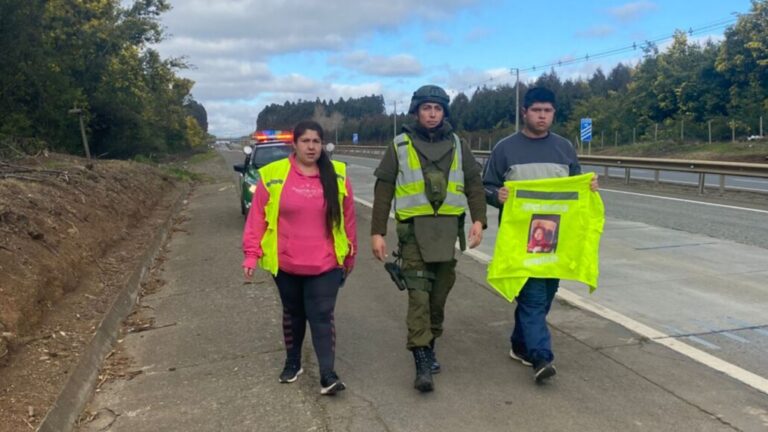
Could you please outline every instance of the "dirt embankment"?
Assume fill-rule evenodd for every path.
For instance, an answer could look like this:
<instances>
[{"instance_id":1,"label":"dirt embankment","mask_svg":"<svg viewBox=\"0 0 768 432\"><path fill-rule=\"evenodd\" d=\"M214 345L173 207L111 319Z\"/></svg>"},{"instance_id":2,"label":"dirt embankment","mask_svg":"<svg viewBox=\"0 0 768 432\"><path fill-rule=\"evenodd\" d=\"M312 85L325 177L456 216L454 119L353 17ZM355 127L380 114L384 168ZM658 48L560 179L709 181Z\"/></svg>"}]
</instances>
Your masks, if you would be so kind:
<instances>
[{"instance_id":1,"label":"dirt embankment","mask_svg":"<svg viewBox=\"0 0 768 432\"><path fill-rule=\"evenodd\" d=\"M120 288L126 275L161 221L163 211L168 212L182 189L177 181L166 172L146 164L122 161L96 161L92 163L80 158L55 154L44 154L20 160L0 160L0 406L1 430L27 430L41 420L95 329Z\"/></svg>"}]
</instances>

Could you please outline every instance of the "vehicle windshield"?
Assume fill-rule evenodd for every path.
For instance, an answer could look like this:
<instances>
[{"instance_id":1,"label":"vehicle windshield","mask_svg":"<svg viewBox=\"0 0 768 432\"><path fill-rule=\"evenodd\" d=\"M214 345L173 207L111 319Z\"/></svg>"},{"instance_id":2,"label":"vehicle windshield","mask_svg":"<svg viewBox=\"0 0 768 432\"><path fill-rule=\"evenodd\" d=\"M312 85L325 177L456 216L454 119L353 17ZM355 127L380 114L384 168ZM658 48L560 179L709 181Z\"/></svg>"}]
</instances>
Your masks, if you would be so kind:
<instances>
[{"instance_id":1,"label":"vehicle windshield","mask_svg":"<svg viewBox=\"0 0 768 432\"><path fill-rule=\"evenodd\" d=\"M256 168L259 168L273 161L287 157L292 152L292 148L288 145L279 145L263 146L255 145L251 157L251 165Z\"/></svg>"}]
</instances>

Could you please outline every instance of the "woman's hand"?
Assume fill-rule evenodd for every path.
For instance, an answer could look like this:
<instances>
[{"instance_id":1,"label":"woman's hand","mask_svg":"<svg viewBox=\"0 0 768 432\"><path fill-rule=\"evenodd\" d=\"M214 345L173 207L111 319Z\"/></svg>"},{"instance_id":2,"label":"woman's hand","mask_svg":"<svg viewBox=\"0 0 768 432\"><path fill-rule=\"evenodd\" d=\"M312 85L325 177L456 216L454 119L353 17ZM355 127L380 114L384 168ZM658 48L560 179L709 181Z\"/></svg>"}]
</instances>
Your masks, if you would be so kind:
<instances>
[{"instance_id":1,"label":"woman's hand","mask_svg":"<svg viewBox=\"0 0 768 432\"><path fill-rule=\"evenodd\" d=\"M246 283L251 283L253 278L254 270L254 268L251 268L243 267L243 272L244 278Z\"/></svg>"},{"instance_id":2,"label":"woman's hand","mask_svg":"<svg viewBox=\"0 0 768 432\"><path fill-rule=\"evenodd\" d=\"M354 267L352 266L346 266L346 264L343 268L343 279L346 280L352 272Z\"/></svg>"}]
</instances>

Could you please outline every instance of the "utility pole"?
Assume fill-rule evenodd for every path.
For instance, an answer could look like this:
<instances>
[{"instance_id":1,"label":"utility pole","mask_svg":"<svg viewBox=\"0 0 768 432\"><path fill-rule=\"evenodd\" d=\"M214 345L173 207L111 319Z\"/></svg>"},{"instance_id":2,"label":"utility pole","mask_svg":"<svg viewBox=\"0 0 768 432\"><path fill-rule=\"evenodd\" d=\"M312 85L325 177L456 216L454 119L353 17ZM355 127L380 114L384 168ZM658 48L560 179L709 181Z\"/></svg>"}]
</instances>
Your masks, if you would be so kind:
<instances>
[{"instance_id":1,"label":"utility pole","mask_svg":"<svg viewBox=\"0 0 768 432\"><path fill-rule=\"evenodd\" d=\"M680 139L682 143L684 140L684 119L685 118L681 119L681 132Z\"/></svg>"},{"instance_id":2,"label":"utility pole","mask_svg":"<svg viewBox=\"0 0 768 432\"><path fill-rule=\"evenodd\" d=\"M394 107L393 116L394 124L393 137L396 137L397 135L397 101L394 101Z\"/></svg>"},{"instance_id":3,"label":"utility pole","mask_svg":"<svg viewBox=\"0 0 768 432\"><path fill-rule=\"evenodd\" d=\"M520 68L510 68L515 71L516 76L515 95L516 95L515 100L515 127L516 127L515 131L519 133L519 117L520 113L519 102L519 76Z\"/></svg>"},{"instance_id":4,"label":"utility pole","mask_svg":"<svg viewBox=\"0 0 768 432\"><path fill-rule=\"evenodd\" d=\"M79 122L82 140L85 152L87 159L91 160L91 155L90 153L84 126L83 113L82 109L76 107L69 110L69 114L77 114L79 117Z\"/></svg>"}]
</instances>

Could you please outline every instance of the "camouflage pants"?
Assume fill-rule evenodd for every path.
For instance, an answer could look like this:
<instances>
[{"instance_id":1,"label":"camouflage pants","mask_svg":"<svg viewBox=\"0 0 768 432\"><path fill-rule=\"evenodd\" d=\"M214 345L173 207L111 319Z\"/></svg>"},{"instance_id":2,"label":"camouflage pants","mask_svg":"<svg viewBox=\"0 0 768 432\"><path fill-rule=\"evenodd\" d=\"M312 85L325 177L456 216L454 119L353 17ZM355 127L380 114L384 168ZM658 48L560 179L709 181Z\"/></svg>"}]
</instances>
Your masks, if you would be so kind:
<instances>
[{"instance_id":1,"label":"camouflage pants","mask_svg":"<svg viewBox=\"0 0 768 432\"><path fill-rule=\"evenodd\" d=\"M456 259L444 262L428 263L424 262L413 232L413 225L406 223L397 223L397 230L402 258L402 268L408 288L408 309L406 321L408 330L407 349L428 346L431 340L440 337L443 331L444 309L448 295L454 284L456 277L455 273Z\"/></svg>"}]
</instances>

